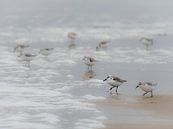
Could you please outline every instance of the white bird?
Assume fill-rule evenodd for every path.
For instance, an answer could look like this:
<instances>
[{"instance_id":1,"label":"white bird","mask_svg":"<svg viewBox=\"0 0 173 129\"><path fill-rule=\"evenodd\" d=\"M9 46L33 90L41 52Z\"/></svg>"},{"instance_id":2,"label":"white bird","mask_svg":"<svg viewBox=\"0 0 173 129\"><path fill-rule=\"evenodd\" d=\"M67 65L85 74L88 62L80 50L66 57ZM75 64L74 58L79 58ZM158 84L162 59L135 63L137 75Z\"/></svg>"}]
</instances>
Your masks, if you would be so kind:
<instances>
[{"instance_id":1,"label":"white bird","mask_svg":"<svg viewBox=\"0 0 173 129\"><path fill-rule=\"evenodd\" d=\"M30 47L29 45L19 44L17 44L14 48L14 52L19 52L19 53L23 52L25 48Z\"/></svg>"},{"instance_id":2,"label":"white bird","mask_svg":"<svg viewBox=\"0 0 173 129\"><path fill-rule=\"evenodd\" d=\"M146 50L149 50L149 47L153 45L153 39L151 38L142 37L139 41L140 41L146 46Z\"/></svg>"},{"instance_id":3,"label":"white bird","mask_svg":"<svg viewBox=\"0 0 173 129\"><path fill-rule=\"evenodd\" d=\"M70 43L69 46L69 48L75 48L76 45L75 42L77 35L77 33L73 32L69 32L67 35L68 38Z\"/></svg>"},{"instance_id":4,"label":"white bird","mask_svg":"<svg viewBox=\"0 0 173 129\"><path fill-rule=\"evenodd\" d=\"M18 56L21 57L22 60L26 62L27 62L27 63L30 68L30 63L36 55L34 55L27 53L22 53Z\"/></svg>"},{"instance_id":5,"label":"white bird","mask_svg":"<svg viewBox=\"0 0 173 129\"><path fill-rule=\"evenodd\" d=\"M104 41L100 42L96 48L96 51L102 50L107 48L108 44L108 41Z\"/></svg>"},{"instance_id":6,"label":"white bird","mask_svg":"<svg viewBox=\"0 0 173 129\"><path fill-rule=\"evenodd\" d=\"M145 93L142 95L144 96L148 93L150 92L151 93L151 97L153 97L153 91L155 87L157 84L154 84L150 82L139 82L139 84L135 87L138 88L138 87L142 89L140 90L143 90Z\"/></svg>"},{"instance_id":7,"label":"white bird","mask_svg":"<svg viewBox=\"0 0 173 129\"><path fill-rule=\"evenodd\" d=\"M43 56L47 56L51 54L54 49L55 48L44 48L40 50L39 53L40 54L45 55Z\"/></svg>"},{"instance_id":8,"label":"white bird","mask_svg":"<svg viewBox=\"0 0 173 129\"><path fill-rule=\"evenodd\" d=\"M109 75L110 76L106 76L108 77L103 80L104 81L105 81L112 87L109 89L110 91L114 88L116 88L116 92L118 95L118 90L119 86L123 84L123 83L128 81L125 80L115 76Z\"/></svg>"},{"instance_id":9,"label":"white bird","mask_svg":"<svg viewBox=\"0 0 173 129\"><path fill-rule=\"evenodd\" d=\"M69 32L67 35L69 39L76 39L77 34L74 32Z\"/></svg>"},{"instance_id":10,"label":"white bird","mask_svg":"<svg viewBox=\"0 0 173 129\"><path fill-rule=\"evenodd\" d=\"M92 72L92 66L95 65L96 60L94 58L87 56L86 55L83 59L85 64L88 66L88 70L91 70Z\"/></svg>"}]
</instances>

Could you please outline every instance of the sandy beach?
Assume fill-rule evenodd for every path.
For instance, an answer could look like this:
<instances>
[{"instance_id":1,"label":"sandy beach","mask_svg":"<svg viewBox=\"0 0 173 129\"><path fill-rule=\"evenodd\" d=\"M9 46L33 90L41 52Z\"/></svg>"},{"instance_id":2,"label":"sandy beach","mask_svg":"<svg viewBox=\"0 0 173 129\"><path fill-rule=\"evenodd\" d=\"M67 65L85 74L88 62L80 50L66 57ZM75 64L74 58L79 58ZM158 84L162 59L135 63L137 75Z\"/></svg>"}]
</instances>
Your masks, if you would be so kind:
<instances>
[{"instance_id":1,"label":"sandy beach","mask_svg":"<svg viewBox=\"0 0 173 129\"><path fill-rule=\"evenodd\" d=\"M155 129L173 129L173 78L173 20L172 16L173 12L173 2L169 0L150 0L146 1L132 0L89 0L85 1L81 0L0 0L0 80L0 129ZM139 82L150 82L150 84L158 84L151 87L154 97L150 98L148 93L145 97L142 96L143 92L140 88L136 89L136 86L140 84ZM123 83L118 89L119 95L114 94L110 95L108 91L114 85L112 92L115 92L116 83L120 84ZM107 78L112 79L113 84L108 83ZM122 79L114 79L115 76Z\"/></svg>"},{"instance_id":2,"label":"sandy beach","mask_svg":"<svg viewBox=\"0 0 173 129\"><path fill-rule=\"evenodd\" d=\"M116 121L117 118L122 116L115 115L115 122L114 120L106 121L105 126L106 126L105 129L125 129L129 128L138 129L138 128L143 129L151 129L155 128L160 129L168 129L173 128L173 116L172 118L173 110L172 111L173 103L173 95L158 95L152 98L148 97L142 97L138 96L132 97L130 98L135 100L132 102L129 101L129 100L121 98L121 97L114 96L103 101L99 101L95 103L97 103L97 105L102 106L108 108L113 108L118 107L127 109L139 110L142 112L148 112L150 113L146 115L149 115L151 118L151 122L141 123L136 122L134 125L134 123L130 123L127 121L122 122L118 123ZM129 121L131 118L131 116L129 116ZM114 114L114 111L112 111L112 114ZM121 115L126 113L120 113Z\"/></svg>"}]
</instances>

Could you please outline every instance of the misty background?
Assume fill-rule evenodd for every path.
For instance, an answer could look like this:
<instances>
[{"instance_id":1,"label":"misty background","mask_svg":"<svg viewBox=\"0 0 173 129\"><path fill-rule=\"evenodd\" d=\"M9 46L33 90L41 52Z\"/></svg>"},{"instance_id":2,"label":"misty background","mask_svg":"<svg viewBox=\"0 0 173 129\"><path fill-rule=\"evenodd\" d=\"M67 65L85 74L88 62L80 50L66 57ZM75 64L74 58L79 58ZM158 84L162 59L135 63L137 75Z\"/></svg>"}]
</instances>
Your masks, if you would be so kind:
<instances>
[{"instance_id":1,"label":"misty background","mask_svg":"<svg viewBox=\"0 0 173 129\"><path fill-rule=\"evenodd\" d=\"M89 0L85 1L81 0L0 0L0 17L1 15L0 24L1 27L7 26L5 27L11 27L15 26L19 27L23 27L25 28L31 26L35 27L44 26L75 26L78 24L87 25L94 22L122 22L130 24L131 23L154 23L159 21L165 23L172 20L173 8L173 2L170 0L144 0L146 1L140 0Z\"/></svg>"}]
</instances>

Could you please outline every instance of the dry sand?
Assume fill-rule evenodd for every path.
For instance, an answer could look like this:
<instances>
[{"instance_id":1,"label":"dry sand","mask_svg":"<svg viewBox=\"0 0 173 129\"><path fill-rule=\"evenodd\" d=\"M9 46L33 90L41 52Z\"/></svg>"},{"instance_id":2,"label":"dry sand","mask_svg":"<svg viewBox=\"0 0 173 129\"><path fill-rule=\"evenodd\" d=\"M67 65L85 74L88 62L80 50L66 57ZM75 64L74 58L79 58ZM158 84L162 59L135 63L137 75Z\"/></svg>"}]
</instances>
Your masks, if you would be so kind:
<instances>
[{"instance_id":1,"label":"dry sand","mask_svg":"<svg viewBox=\"0 0 173 129\"><path fill-rule=\"evenodd\" d=\"M98 106L101 106L107 108L114 108L116 107L128 109L139 110L149 112L151 112L150 116L152 120L152 122L147 123L143 123L141 124L136 122L135 124L124 121L126 122L121 121L121 123L116 123L112 122L112 120L109 121L109 117L108 119L105 123L105 129L155 129L153 128L162 129L173 129L173 95L159 95L152 98L148 97L142 97L138 96L134 97L133 96L127 97L127 99L120 96L113 96L103 101L98 101L96 102ZM116 117L115 119L120 116L114 116ZM130 115L129 118L130 119L131 119Z\"/></svg>"}]
</instances>

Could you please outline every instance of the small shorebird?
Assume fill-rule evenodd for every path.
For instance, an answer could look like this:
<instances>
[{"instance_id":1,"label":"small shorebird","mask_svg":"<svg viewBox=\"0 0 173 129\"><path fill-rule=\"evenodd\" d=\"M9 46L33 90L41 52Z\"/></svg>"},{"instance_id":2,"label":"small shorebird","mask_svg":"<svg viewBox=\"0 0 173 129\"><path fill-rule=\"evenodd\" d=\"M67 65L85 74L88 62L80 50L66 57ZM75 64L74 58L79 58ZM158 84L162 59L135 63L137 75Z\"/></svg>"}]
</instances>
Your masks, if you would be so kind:
<instances>
[{"instance_id":1,"label":"small shorebird","mask_svg":"<svg viewBox=\"0 0 173 129\"><path fill-rule=\"evenodd\" d=\"M151 38L142 37L139 41L140 41L146 46L146 50L149 50L149 47L153 45L153 39Z\"/></svg>"},{"instance_id":2,"label":"small shorebird","mask_svg":"<svg viewBox=\"0 0 173 129\"><path fill-rule=\"evenodd\" d=\"M19 44L17 44L14 48L14 52L19 52L19 53L23 52L24 49L30 47L29 45Z\"/></svg>"},{"instance_id":3,"label":"small shorebird","mask_svg":"<svg viewBox=\"0 0 173 129\"><path fill-rule=\"evenodd\" d=\"M18 56L21 57L22 60L26 62L27 62L28 66L29 67L30 67L30 63L36 55L34 55L27 53L22 53Z\"/></svg>"},{"instance_id":4,"label":"small shorebird","mask_svg":"<svg viewBox=\"0 0 173 129\"><path fill-rule=\"evenodd\" d=\"M148 82L139 82L139 83L136 87L136 88L140 87L145 93L142 95L144 96L148 93L150 92L151 93L151 97L153 97L153 91L155 87L157 84L155 84Z\"/></svg>"},{"instance_id":5,"label":"small shorebird","mask_svg":"<svg viewBox=\"0 0 173 129\"><path fill-rule=\"evenodd\" d=\"M43 56L47 56L51 54L54 49L55 48L44 48L40 50L39 53L40 54L45 55Z\"/></svg>"},{"instance_id":6,"label":"small shorebird","mask_svg":"<svg viewBox=\"0 0 173 129\"><path fill-rule=\"evenodd\" d=\"M100 42L96 48L96 51L102 50L107 48L108 44L108 41L104 41Z\"/></svg>"},{"instance_id":7,"label":"small shorebird","mask_svg":"<svg viewBox=\"0 0 173 129\"><path fill-rule=\"evenodd\" d=\"M75 42L77 35L77 33L73 32L69 32L67 35L68 38L70 43L69 48L74 48L76 46Z\"/></svg>"},{"instance_id":8,"label":"small shorebird","mask_svg":"<svg viewBox=\"0 0 173 129\"><path fill-rule=\"evenodd\" d=\"M85 64L88 66L88 70L92 71L92 66L95 65L96 60L94 58L87 56L86 55L83 59Z\"/></svg>"},{"instance_id":9,"label":"small shorebird","mask_svg":"<svg viewBox=\"0 0 173 129\"><path fill-rule=\"evenodd\" d=\"M69 39L74 39L72 40L76 39L77 33L73 32L69 32L67 35Z\"/></svg>"},{"instance_id":10,"label":"small shorebird","mask_svg":"<svg viewBox=\"0 0 173 129\"><path fill-rule=\"evenodd\" d=\"M110 76L106 76L108 77L106 78L102 81L107 81L107 83L112 87L108 90L112 91L111 90L116 87L116 94L118 94L118 87L124 83L124 82L128 82L127 81L115 76L109 75Z\"/></svg>"}]
</instances>

